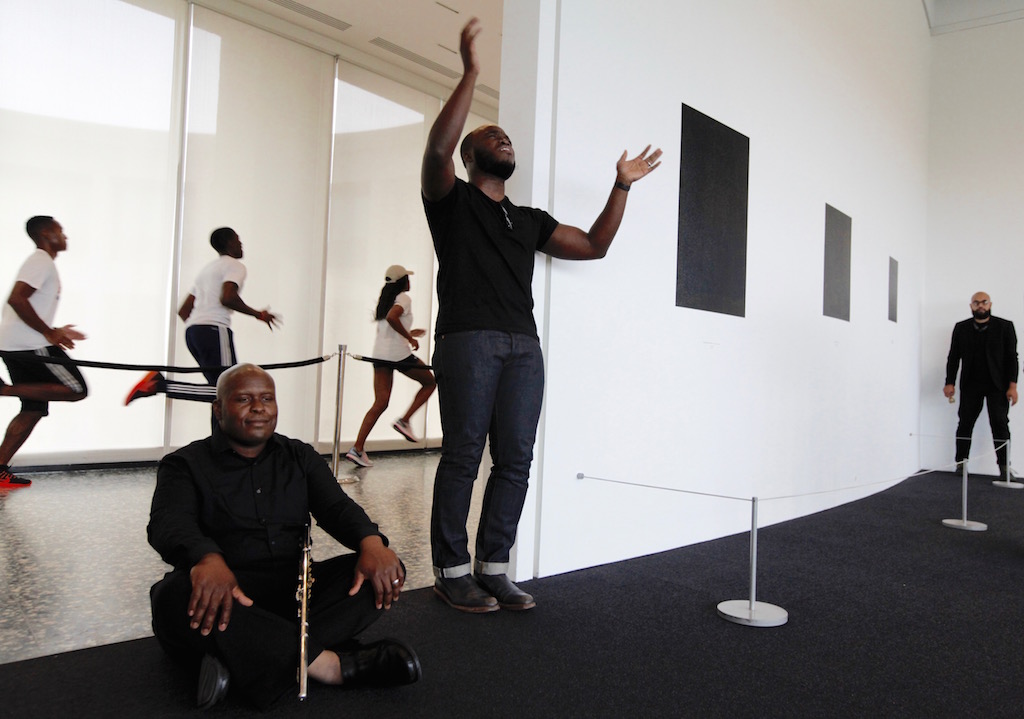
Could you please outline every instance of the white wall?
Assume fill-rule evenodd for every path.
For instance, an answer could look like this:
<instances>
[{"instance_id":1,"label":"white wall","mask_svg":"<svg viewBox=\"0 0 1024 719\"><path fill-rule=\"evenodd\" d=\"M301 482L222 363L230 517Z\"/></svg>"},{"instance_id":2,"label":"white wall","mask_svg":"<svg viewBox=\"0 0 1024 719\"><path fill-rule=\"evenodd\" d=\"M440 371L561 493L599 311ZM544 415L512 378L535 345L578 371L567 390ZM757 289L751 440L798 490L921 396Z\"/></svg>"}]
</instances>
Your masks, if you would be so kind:
<instances>
[{"instance_id":1,"label":"white wall","mask_svg":"<svg viewBox=\"0 0 1024 719\"><path fill-rule=\"evenodd\" d=\"M1019 267L1024 263L1024 143L1024 24L1021 20L934 37L933 46L927 275L925 308L922 319L922 363L921 384L923 464L932 468L953 463L957 408L942 397L945 363L953 323L969 317L969 297L979 290L991 294L994 314L1014 321L1020 331L1024 317ZM993 474L997 471L987 418L983 415L976 424L969 471ZM1021 415L1020 405L1011 409L1011 432Z\"/></svg>"},{"instance_id":2,"label":"white wall","mask_svg":"<svg viewBox=\"0 0 1024 719\"><path fill-rule=\"evenodd\" d=\"M561 222L589 227L605 202L622 149L635 153L650 142L665 149L662 168L633 187L624 223L607 259L588 263L552 262L544 322L548 380L539 466L540 492L524 525L539 519L536 574L545 575L700 541L749 528L750 503L577 479L577 474L743 498L800 495L856 485L856 490L761 503L763 525L862 497L917 469L919 354L926 211L929 35L922 8L916 0L810 3L793 0L777 3L564 0L558 5L552 212ZM746 318L740 318L674 307L681 108L684 102L751 138ZM853 217L851 322L822 317L823 232L826 202ZM899 323L887 321L888 257L900 262Z\"/></svg>"}]
</instances>

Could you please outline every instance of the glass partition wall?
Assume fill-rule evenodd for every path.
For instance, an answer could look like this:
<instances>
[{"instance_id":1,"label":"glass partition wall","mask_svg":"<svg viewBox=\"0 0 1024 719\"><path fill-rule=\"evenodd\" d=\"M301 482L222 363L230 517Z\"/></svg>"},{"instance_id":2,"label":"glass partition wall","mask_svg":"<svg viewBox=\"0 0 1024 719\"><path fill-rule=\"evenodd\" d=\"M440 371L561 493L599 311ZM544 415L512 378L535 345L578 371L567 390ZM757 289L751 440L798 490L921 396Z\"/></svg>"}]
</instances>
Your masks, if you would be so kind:
<instances>
[{"instance_id":1,"label":"glass partition wall","mask_svg":"<svg viewBox=\"0 0 1024 719\"><path fill-rule=\"evenodd\" d=\"M69 248L55 260L62 284L56 323L74 325L88 336L70 354L79 359L164 364L171 292L170 271L173 254L181 112L183 53L188 7L180 2L125 3L118 0L0 0L0 292L5 302L20 266L35 248L23 229L32 215L52 215L64 226ZM123 398L140 373L84 369L91 396L75 404L50 403L50 416L41 421L15 460L22 465L36 453L84 462L114 448L127 460L138 456L137 452L162 445L162 410L122 406ZM3 428L20 409L16 398L0 399L0 424Z\"/></svg>"},{"instance_id":2,"label":"glass partition wall","mask_svg":"<svg viewBox=\"0 0 1024 719\"><path fill-rule=\"evenodd\" d=\"M64 225L70 245L57 261L63 285L57 323L74 323L90 337L72 351L75 358L132 364L194 366L176 310L202 266L216 257L208 236L218 226L232 226L241 236L248 275L241 295L248 304L283 316L283 325L273 332L253 318L235 314L233 321L238 359L262 364L289 362L334 353L341 343L355 354L372 354L374 310L388 265L399 263L414 271L411 293L416 326L429 330L417 355L429 363L434 312L434 255L419 196L419 166L426 134L442 103L438 98L340 61L332 55L183 0L0 0L0 255L0 292L7 292L22 261L34 250L23 222L33 214L52 214ZM209 432L209 405L154 397L123 405L124 397L143 372L86 368L91 395L80 404L54 405L17 458L19 465L153 459ZM280 430L329 450L334 431L338 359L320 365L272 371L279 391ZM342 441L351 442L372 399L372 368L349 358L343 395ZM369 451L409 446L390 426L412 399L416 383L396 376L391 406L370 437ZM415 432L434 446L441 440L435 398L414 419ZM17 401L0 402L0 424L17 413ZM38 28L47 28L47 53L39 53ZM176 379L201 382L201 374L179 374Z\"/></svg>"},{"instance_id":3,"label":"glass partition wall","mask_svg":"<svg viewBox=\"0 0 1024 719\"><path fill-rule=\"evenodd\" d=\"M187 295L198 272L218 255L209 244L210 231L221 226L232 226L242 240L247 277L240 295L249 306L279 314L284 321L274 332L254 318L236 313L231 320L238 360L265 364L295 361L320 356L321 297L335 65L334 57L197 6L193 17L186 136L178 301ZM312 440L317 384L316 366L273 370L279 396L279 432ZM209 405L177 401L172 405L171 445L185 444L209 426ZM174 348L175 364L195 364L185 345L183 323L178 320Z\"/></svg>"},{"instance_id":4,"label":"glass partition wall","mask_svg":"<svg viewBox=\"0 0 1024 719\"><path fill-rule=\"evenodd\" d=\"M420 197L420 167L427 134L442 105L437 98L347 63L339 62L336 89L335 127L324 327L326 351L335 351L344 344L353 355L372 356L375 333L374 312L389 265L399 264L413 272L410 282L414 327L428 330L415 355L429 365L431 361L436 304L434 252ZM367 362L347 360L342 397L341 437L350 444L374 398L372 366ZM420 385L396 373L389 406L367 438L375 450L410 446L392 427L392 422L406 411ZM415 435L426 440L421 445L440 446L441 431L436 395L411 418ZM325 378L319 437L329 442L333 437L336 393L328 397L337 380ZM466 126L473 128L487 121L472 112ZM461 163L456 161L457 174L466 179Z\"/></svg>"}]
</instances>

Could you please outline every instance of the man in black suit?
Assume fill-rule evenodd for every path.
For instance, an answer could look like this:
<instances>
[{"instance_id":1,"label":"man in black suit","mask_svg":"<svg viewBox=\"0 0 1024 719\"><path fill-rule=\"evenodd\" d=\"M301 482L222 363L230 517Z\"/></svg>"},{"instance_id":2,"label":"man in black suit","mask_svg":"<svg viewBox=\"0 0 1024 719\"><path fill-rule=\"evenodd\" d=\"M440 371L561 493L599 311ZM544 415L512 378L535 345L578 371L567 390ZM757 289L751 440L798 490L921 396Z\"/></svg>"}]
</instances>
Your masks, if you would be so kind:
<instances>
[{"instance_id":1,"label":"man in black suit","mask_svg":"<svg viewBox=\"0 0 1024 719\"><path fill-rule=\"evenodd\" d=\"M1008 411L1011 405L1017 403L1018 354L1015 330L1013 322L991 315L991 301L988 293L978 292L971 297L972 318L955 324L947 360L944 395L952 399L958 367L961 363L959 423L956 434L956 461L960 463L969 457L973 428L984 403L987 407L1001 477L1006 475L1008 462L1006 442L1010 439Z\"/></svg>"}]
</instances>

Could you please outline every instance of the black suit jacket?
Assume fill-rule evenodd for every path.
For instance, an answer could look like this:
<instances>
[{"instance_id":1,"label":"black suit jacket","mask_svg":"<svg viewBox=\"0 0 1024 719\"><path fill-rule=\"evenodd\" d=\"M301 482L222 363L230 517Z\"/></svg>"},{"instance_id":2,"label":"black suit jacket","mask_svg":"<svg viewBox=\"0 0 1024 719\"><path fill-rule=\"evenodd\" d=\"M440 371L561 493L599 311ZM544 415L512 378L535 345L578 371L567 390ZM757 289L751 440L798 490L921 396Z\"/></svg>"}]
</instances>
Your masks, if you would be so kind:
<instances>
[{"instance_id":1,"label":"black suit jacket","mask_svg":"<svg viewBox=\"0 0 1024 719\"><path fill-rule=\"evenodd\" d=\"M998 389L1005 391L1011 382L1016 383L1018 376L1017 340L1013 322L992 315L988 322L986 351L989 373ZM973 379L977 377L977 368L973 366L974 358L971 349L972 338L975 331L973 318L956 323L953 330L951 345L947 359L945 384L954 384L959 364L963 363L961 375L961 389L965 384L970 385Z\"/></svg>"}]
</instances>

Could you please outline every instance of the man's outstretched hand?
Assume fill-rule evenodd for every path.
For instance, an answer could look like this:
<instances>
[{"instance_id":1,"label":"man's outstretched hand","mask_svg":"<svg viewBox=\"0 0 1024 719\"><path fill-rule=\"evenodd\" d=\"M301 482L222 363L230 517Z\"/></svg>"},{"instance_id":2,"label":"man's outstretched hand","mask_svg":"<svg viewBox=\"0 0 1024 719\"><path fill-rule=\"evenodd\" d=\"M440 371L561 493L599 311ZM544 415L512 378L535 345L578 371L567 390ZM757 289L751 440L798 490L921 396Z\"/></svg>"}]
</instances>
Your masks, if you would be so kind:
<instances>
[{"instance_id":1,"label":"man's outstretched hand","mask_svg":"<svg viewBox=\"0 0 1024 719\"><path fill-rule=\"evenodd\" d=\"M49 343L67 349L74 349L76 340L82 340L86 339L86 335L75 329L73 323L65 326L52 328L43 335Z\"/></svg>"},{"instance_id":2,"label":"man's outstretched hand","mask_svg":"<svg viewBox=\"0 0 1024 719\"><path fill-rule=\"evenodd\" d=\"M482 29L479 19L474 17L470 19L461 32L460 41L460 53L462 60L465 74L479 74L479 60L476 52L475 41Z\"/></svg>"},{"instance_id":3,"label":"man's outstretched hand","mask_svg":"<svg viewBox=\"0 0 1024 719\"><path fill-rule=\"evenodd\" d=\"M628 184L640 179L647 175L659 166L662 153L660 148L650 153L651 146L649 144L640 154L631 159L627 159L627 151L623 152L616 165L617 175L618 180Z\"/></svg>"}]
</instances>

